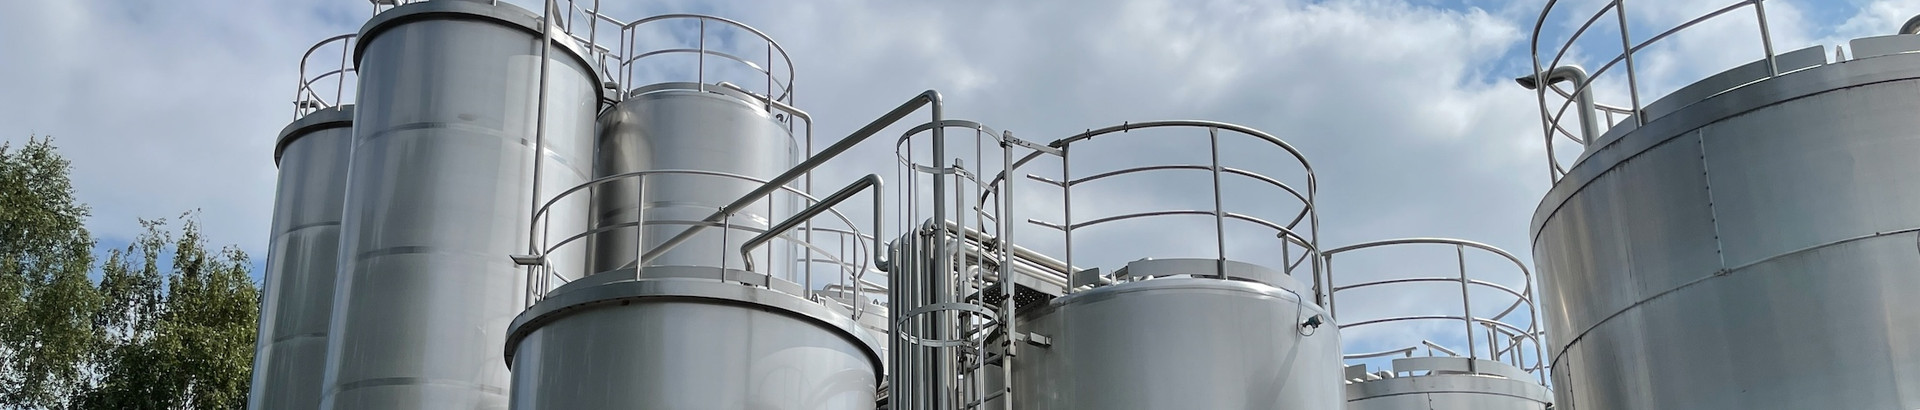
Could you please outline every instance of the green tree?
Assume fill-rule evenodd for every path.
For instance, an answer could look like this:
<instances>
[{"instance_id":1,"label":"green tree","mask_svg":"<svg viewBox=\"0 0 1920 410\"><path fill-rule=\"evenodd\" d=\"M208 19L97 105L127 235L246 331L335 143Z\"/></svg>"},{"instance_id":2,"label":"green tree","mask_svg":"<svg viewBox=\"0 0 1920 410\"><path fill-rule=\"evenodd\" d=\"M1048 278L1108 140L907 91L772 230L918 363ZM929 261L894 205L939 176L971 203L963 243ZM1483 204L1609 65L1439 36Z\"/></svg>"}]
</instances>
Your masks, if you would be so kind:
<instances>
[{"instance_id":1,"label":"green tree","mask_svg":"<svg viewBox=\"0 0 1920 410\"><path fill-rule=\"evenodd\" d=\"M99 383L76 401L76 409L193 409L244 408L255 344L259 291L250 277L248 255L231 246L211 253L192 214L182 216L182 226L177 238L164 229L165 221L142 221L148 232L127 249L110 251L100 285L109 297L99 323L106 327L111 346L101 350ZM170 246L171 271L161 283L157 263Z\"/></svg>"},{"instance_id":2,"label":"green tree","mask_svg":"<svg viewBox=\"0 0 1920 410\"><path fill-rule=\"evenodd\" d=\"M92 263L91 247L95 244L82 223L88 215L87 207L77 202L70 178L70 163L58 154L50 138L30 137L26 144L14 151L9 144L0 144L0 364L0 406L15 408L54 408L64 406L90 379L83 366L100 343L100 333L93 320L103 299L87 275Z\"/></svg>"}]
</instances>

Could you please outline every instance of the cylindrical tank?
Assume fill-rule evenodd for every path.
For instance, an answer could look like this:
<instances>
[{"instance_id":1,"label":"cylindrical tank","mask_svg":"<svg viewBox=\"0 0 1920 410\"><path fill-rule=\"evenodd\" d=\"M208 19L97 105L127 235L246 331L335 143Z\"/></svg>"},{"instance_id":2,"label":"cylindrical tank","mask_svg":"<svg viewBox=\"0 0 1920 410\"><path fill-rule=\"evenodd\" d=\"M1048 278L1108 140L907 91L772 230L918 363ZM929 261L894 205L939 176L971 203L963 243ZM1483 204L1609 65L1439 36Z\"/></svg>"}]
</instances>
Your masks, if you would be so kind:
<instances>
[{"instance_id":1,"label":"cylindrical tank","mask_svg":"<svg viewBox=\"0 0 1920 410\"><path fill-rule=\"evenodd\" d=\"M320 401L337 269L340 226L351 149L354 106L346 105L314 111L294 121L280 132L275 150L275 160L280 169L270 241L252 381L248 407L254 409L314 409Z\"/></svg>"},{"instance_id":2,"label":"cylindrical tank","mask_svg":"<svg viewBox=\"0 0 1920 410\"><path fill-rule=\"evenodd\" d=\"M540 147L542 196L587 180L600 81L568 41L557 41L544 50L538 15L510 5L485 1L437 0L399 6L377 15L360 30L354 58L360 77L352 163L342 228L341 271L332 323L323 407L335 409L507 408L509 375L498 353L511 319L525 307L526 272L508 255L528 253L530 208L535 190L535 146ZM585 202L553 209L553 224L583 226ZM543 51L548 51L544 140L536 141ZM579 268L581 261L548 254L549 264Z\"/></svg>"},{"instance_id":3,"label":"cylindrical tank","mask_svg":"<svg viewBox=\"0 0 1920 410\"><path fill-rule=\"evenodd\" d=\"M1119 275L1150 279L1097 287L1056 298L1046 307L1022 314L1016 325L1025 344L1013 359L1015 409L1071 409L1338 409L1342 405L1339 331L1324 323L1325 310L1301 296L1312 292L1286 275L1249 264L1208 259L1164 259L1133 262ZM1218 266L1224 266L1232 279L1214 278Z\"/></svg>"},{"instance_id":4,"label":"cylindrical tank","mask_svg":"<svg viewBox=\"0 0 1920 410\"><path fill-rule=\"evenodd\" d=\"M720 274L753 275L748 272L701 267L664 266L647 268L648 279L635 280L632 272L599 274L561 286L515 321L505 350L513 369L513 409L609 409L840 410L874 408L881 365L877 339L853 321L823 305L778 290L710 279Z\"/></svg>"},{"instance_id":5,"label":"cylindrical tank","mask_svg":"<svg viewBox=\"0 0 1920 410\"><path fill-rule=\"evenodd\" d=\"M1516 367L1497 361L1459 357L1411 357L1394 360L1391 373L1351 375L1346 386L1346 410L1538 410L1550 408L1551 392L1533 379L1533 375Z\"/></svg>"},{"instance_id":6,"label":"cylindrical tank","mask_svg":"<svg viewBox=\"0 0 1920 410\"><path fill-rule=\"evenodd\" d=\"M1920 115L1920 54L1904 53L1825 64L1748 84L1720 93L1702 93L1687 101L1660 101L1648 106L1681 107L1635 128L1615 127L1554 185L1534 215L1532 231L1550 333L1552 372L1559 409L1920 409L1920 313L1907 300L1920 292L1920 259L1915 234L1920 218ZM1823 63L1826 53L1816 47L1809 54Z\"/></svg>"},{"instance_id":7,"label":"cylindrical tank","mask_svg":"<svg viewBox=\"0 0 1920 410\"><path fill-rule=\"evenodd\" d=\"M733 216L635 271L638 239L650 250L794 166L800 156L791 134L756 97L715 86L692 83L662 83L639 88L601 116L595 176L607 180L594 188L593 235L589 275L554 289L514 322L504 352L514 371L514 409L669 408L710 409L872 410L882 369L877 339L842 312L806 298L811 288L784 273L793 257L779 241L755 258L759 272L744 271L739 248L753 236L792 214L796 195L785 192ZM635 238L636 204L645 203L643 238ZM619 177L645 171L644 177Z\"/></svg>"},{"instance_id":8,"label":"cylindrical tank","mask_svg":"<svg viewBox=\"0 0 1920 410\"><path fill-rule=\"evenodd\" d=\"M645 248L651 249L731 203L797 164L801 156L791 133L763 105L747 95L715 86L701 87L693 83L659 83L632 91L626 99L600 116L594 176L605 177L640 171L687 170L708 172L703 174L665 173L644 176L646 205ZM652 261L647 266L678 266L745 267L738 249L748 238L792 214L797 202L790 192L777 192L760 206L753 206L729 219L726 226L708 229ZM593 240L589 274L626 267L637 259L632 229L615 227L634 223L637 183L621 181L607 183L594 193L594 227L610 229ZM776 253L771 260L757 258L757 269L785 279L792 258L789 242L777 241L766 246Z\"/></svg>"}]
</instances>

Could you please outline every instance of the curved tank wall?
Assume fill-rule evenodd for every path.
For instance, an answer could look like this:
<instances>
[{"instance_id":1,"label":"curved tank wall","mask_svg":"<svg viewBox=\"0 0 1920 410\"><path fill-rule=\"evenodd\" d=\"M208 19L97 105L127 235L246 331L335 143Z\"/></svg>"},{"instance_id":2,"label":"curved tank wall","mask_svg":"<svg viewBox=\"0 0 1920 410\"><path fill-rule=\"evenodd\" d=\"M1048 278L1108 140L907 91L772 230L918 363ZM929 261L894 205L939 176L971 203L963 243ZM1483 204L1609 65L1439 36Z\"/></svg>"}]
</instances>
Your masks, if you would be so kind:
<instances>
[{"instance_id":1,"label":"curved tank wall","mask_svg":"<svg viewBox=\"0 0 1920 410\"><path fill-rule=\"evenodd\" d=\"M331 409L506 408L509 377L498 353L511 319L525 307L525 273L507 255L527 253L532 198L542 48L537 15L509 5L474 1L441 0L404 5L379 14L360 31L355 58L360 77L352 163L342 233L342 273L337 288L323 406ZM557 41L552 48L541 185L549 193L586 181L600 81L571 48ZM555 210L555 224L584 224L585 200ZM579 266L580 261L549 254L553 264Z\"/></svg>"},{"instance_id":2,"label":"curved tank wall","mask_svg":"<svg viewBox=\"0 0 1920 410\"><path fill-rule=\"evenodd\" d=\"M1579 410L1626 409L1697 409L1920 408L1920 312L1905 301L1920 292L1920 258L1915 234L1920 218L1920 100L1920 54L1898 54L1823 65L1738 88L1691 104L1630 131L1616 130L1554 186L1534 216L1534 248L1544 290L1557 408Z\"/></svg>"},{"instance_id":3,"label":"curved tank wall","mask_svg":"<svg viewBox=\"0 0 1920 410\"><path fill-rule=\"evenodd\" d=\"M336 278L340 227L352 141L353 105L317 110L289 124L279 135L274 158L280 169L262 297L258 340L248 407L254 409L314 409L319 405L324 371L326 366L327 338Z\"/></svg>"},{"instance_id":4,"label":"curved tank wall","mask_svg":"<svg viewBox=\"0 0 1920 410\"><path fill-rule=\"evenodd\" d=\"M1342 407L1341 346L1338 333L1330 324L1309 330L1298 326L1314 314L1325 318L1325 310L1300 297L1302 287L1283 275L1268 275L1266 282L1282 284L1278 287L1250 280L1168 277L1098 287L1056 298L1046 308L1023 314L1016 325L1029 341L1013 359L1015 409L1303 409L1322 410ZM1203 260L1194 271L1212 275L1216 260ZM1138 271L1136 262L1128 267L1137 275L1159 276Z\"/></svg>"},{"instance_id":5,"label":"curved tank wall","mask_svg":"<svg viewBox=\"0 0 1920 410\"><path fill-rule=\"evenodd\" d=\"M691 83L663 83L641 88L600 116L595 177L651 170L697 170L737 175L746 179L710 175L668 174L651 175L644 178L647 223L643 237L649 250L691 226L669 221L700 221L797 164L800 155L792 136L763 106L744 95L713 86L703 91ZM730 218L731 229L709 229L650 262L648 266L689 266L744 267L738 250L745 241L774 222L787 218L800 205L791 194L780 192L772 195L772 210L764 202ZM636 195L634 182L614 181L595 192L594 226L605 228L634 223ZM627 267L636 260L632 229L614 229L593 239L590 273ZM770 263L756 257L758 270L791 280L789 263ZM789 244L778 240L765 246L775 252L774 261L792 261Z\"/></svg>"},{"instance_id":6,"label":"curved tank wall","mask_svg":"<svg viewBox=\"0 0 1920 410\"><path fill-rule=\"evenodd\" d=\"M684 278L715 275L714 268L654 267L648 275L679 276L683 278L635 280L632 274L603 273L562 286L515 321L505 352L513 370L513 409L618 409L857 410L874 408L881 365L876 339L857 324L819 304L773 290L728 282Z\"/></svg>"},{"instance_id":7,"label":"curved tank wall","mask_svg":"<svg viewBox=\"0 0 1920 410\"><path fill-rule=\"evenodd\" d=\"M1351 374L1346 387L1346 410L1547 410L1552 399L1550 390L1538 383L1533 374L1503 362L1459 357L1411 357L1394 360L1392 371L1379 374Z\"/></svg>"}]
</instances>

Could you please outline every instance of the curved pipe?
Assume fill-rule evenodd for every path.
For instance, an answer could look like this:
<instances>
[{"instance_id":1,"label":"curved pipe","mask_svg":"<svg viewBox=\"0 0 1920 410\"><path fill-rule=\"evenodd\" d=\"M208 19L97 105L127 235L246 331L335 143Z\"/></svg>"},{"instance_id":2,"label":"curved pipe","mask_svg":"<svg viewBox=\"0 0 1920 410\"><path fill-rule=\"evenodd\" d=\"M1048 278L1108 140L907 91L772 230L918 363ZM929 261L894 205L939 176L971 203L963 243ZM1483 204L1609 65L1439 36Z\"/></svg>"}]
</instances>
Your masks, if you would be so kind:
<instances>
[{"instance_id":1,"label":"curved pipe","mask_svg":"<svg viewBox=\"0 0 1920 410\"><path fill-rule=\"evenodd\" d=\"M740 251L747 270L753 272L752 250L789 230L796 228L812 218L831 211L833 207L868 188L873 188L873 228L876 233L881 232L883 227L883 196L880 192L883 188L883 181L878 175L869 174L806 208L789 218L769 228L764 232L749 239L741 247ZM877 233L873 239L872 251L875 264L880 271L888 271L884 257L880 237Z\"/></svg>"},{"instance_id":2,"label":"curved pipe","mask_svg":"<svg viewBox=\"0 0 1920 410\"><path fill-rule=\"evenodd\" d=\"M1579 117L1582 133L1583 143L1589 143L1599 138L1598 124L1595 115L1595 105L1589 84L1589 77L1586 71L1578 65L1565 65L1532 75L1519 77L1515 79L1518 84L1530 90L1541 90L1545 86L1564 81L1571 81L1575 87L1575 99L1581 111Z\"/></svg>"}]
</instances>

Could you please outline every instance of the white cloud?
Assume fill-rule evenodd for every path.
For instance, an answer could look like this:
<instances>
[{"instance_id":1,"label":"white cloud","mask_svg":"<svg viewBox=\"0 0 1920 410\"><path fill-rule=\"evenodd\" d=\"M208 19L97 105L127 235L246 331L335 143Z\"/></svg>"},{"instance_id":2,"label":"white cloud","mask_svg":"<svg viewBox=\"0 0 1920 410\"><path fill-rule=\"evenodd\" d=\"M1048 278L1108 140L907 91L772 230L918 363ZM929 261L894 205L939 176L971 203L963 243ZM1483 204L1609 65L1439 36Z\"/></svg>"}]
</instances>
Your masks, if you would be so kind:
<instances>
[{"instance_id":1,"label":"white cloud","mask_svg":"<svg viewBox=\"0 0 1920 410\"><path fill-rule=\"evenodd\" d=\"M1547 186L1534 97L1508 80L1531 69L1523 51L1539 6L1512 2L1478 8L1445 8L1422 1L1083 1L875 2L832 0L818 2L607 2L611 13L631 17L667 12L701 12L726 16L759 27L788 47L798 67L797 104L816 115L821 141L837 138L925 88L944 91L953 116L976 119L1040 142L1125 121L1188 118L1242 123L1278 135L1304 150L1319 174L1324 246L1401 236L1452 236L1489 242L1526 257L1528 221ZM20 141L30 132L55 135L75 166L79 195L95 209L89 226L101 237L126 238L138 233L135 217L166 217L191 208L203 209L208 234L215 243L235 243L263 257L273 191L272 139L287 122L298 54L321 38L357 29L367 9L355 1L249 2L185 0L156 3L86 0L23 2L0 18L0 139ZM1750 20L1703 26L1642 60L1651 94L1759 56L1724 44L1748 42ZM1803 11L1831 4L1768 0L1778 51L1889 31L1920 9L1920 1L1871 1L1838 23L1811 21ZM894 176L890 133L861 146L816 179L824 190L866 173ZM1715 2L1641 2L1632 11L1655 25L1677 23ZM1116 232L1148 240L1137 249L1154 249L1150 227ZM1599 42L1576 54L1610 55Z\"/></svg>"}]
</instances>

